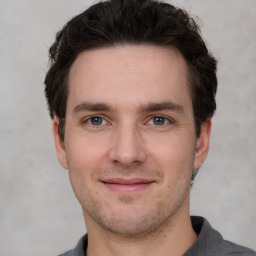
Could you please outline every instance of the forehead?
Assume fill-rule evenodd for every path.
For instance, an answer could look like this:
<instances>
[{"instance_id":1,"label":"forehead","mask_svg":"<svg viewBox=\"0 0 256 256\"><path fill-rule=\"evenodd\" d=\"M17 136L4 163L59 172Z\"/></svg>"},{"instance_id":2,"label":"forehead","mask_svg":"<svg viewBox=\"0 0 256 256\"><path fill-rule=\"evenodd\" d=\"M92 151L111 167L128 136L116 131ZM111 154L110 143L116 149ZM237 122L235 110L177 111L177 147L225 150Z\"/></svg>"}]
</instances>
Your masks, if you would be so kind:
<instances>
[{"instance_id":1,"label":"forehead","mask_svg":"<svg viewBox=\"0 0 256 256\"><path fill-rule=\"evenodd\" d=\"M144 45L126 45L85 51L79 54L71 67L68 80L69 90L67 109L75 104L85 101L94 102L104 102L116 104L121 103L147 104L148 102L167 101L169 100L181 102L185 100L190 100L187 77L188 78L187 63L177 49L172 48Z\"/></svg>"}]
</instances>

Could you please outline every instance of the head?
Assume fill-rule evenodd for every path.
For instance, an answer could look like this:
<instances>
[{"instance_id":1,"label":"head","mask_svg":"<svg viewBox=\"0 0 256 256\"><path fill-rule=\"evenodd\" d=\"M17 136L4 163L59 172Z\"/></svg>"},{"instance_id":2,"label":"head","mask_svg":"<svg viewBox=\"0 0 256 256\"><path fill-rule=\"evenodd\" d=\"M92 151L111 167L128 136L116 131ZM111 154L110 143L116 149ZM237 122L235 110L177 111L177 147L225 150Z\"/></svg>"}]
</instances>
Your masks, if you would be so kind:
<instances>
[{"instance_id":1,"label":"head","mask_svg":"<svg viewBox=\"0 0 256 256\"><path fill-rule=\"evenodd\" d=\"M216 62L207 49L199 33L198 27L185 11L164 3L148 0L114 0L98 3L68 22L58 34L55 42L50 49L51 66L45 80L45 90L51 117L54 118L53 129L58 157L63 167L69 169L70 178L75 193L83 208L87 224L97 223L102 227L116 233L134 234L149 232L167 223L171 216L181 215L188 211L189 186L193 169L198 169L206 157L210 131L210 120L215 110L215 96L217 84L216 73Z\"/></svg>"},{"instance_id":2,"label":"head","mask_svg":"<svg viewBox=\"0 0 256 256\"><path fill-rule=\"evenodd\" d=\"M68 22L61 31L57 33L56 40L50 49L50 60L51 66L46 76L45 83L45 92L51 119L55 115L60 119L59 134L64 141L65 116L69 88L68 81L68 75L73 62L80 53L86 50L99 49L113 46L130 44L135 45L151 45L176 48L183 56L186 61L189 72L188 77L193 109L196 135L199 136L202 124L209 118L213 117L216 107L215 96L217 88L216 67L216 61L208 50L201 36L199 28L196 23L185 11L171 5L153 0L125 0L121 1L115 0L110 1L101 2L92 6L84 12L78 15Z\"/></svg>"}]
</instances>

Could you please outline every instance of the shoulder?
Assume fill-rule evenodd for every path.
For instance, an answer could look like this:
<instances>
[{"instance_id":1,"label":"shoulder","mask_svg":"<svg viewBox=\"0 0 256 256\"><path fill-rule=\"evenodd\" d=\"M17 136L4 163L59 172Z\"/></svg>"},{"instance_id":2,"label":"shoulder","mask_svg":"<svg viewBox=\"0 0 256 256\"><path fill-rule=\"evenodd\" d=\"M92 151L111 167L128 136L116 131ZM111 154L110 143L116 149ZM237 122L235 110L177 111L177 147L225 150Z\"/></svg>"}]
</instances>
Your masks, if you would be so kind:
<instances>
[{"instance_id":1,"label":"shoulder","mask_svg":"<svg viewBox=\"0 0 256 256\"><path fill-rule=\"evenodd\" d=\"M224 240L220 233L211 227L211 226L207 220L201 217L191 217L192 224L195 231L198 235L198 238L195 244L191 248L185 255L186 256L224 256L228 255L229 256L239 256L237 255L246 256L256 256L256 252L250 249L240 245Z\"/></svg>"},{"instance_id":2,"label":"shoulder","mask_svg":"<svg viewBox=\"0 0 256 256\"><path fill-rule=\"evenodd\" d=\"M224 255L228 255L230 256L234 255L235 256L239 255L244 256L256 256L256 252L251 249L248 248L225 240L223 240L222 243L222 248L225 253Z\"/></svg>"},{"instance_id":3,"label":"shoulder","mask_svg":"<svg viewBox=\"0 0 256 256\"><path fill-rule=\"evenodd\" d=\"M87 238L87 234L85 235L80 239L75 248L71 250L59 255L60 256L84 256L85 254L85 250L87 247L88 240Z\"/></svg>"}]
</instances>

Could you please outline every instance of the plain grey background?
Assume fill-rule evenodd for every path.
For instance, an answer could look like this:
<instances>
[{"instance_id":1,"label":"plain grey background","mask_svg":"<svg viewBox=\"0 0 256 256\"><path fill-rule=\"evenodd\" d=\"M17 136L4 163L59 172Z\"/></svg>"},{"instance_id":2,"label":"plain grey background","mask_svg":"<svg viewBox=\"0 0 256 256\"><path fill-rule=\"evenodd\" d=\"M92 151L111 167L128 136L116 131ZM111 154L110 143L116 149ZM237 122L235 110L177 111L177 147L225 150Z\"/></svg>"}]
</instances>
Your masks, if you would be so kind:
<instances>
[{"instance_id":1,"label":"plain grey background","mask_svg":"<svg viewBox=\"0 0 256 256\"><path fill-rule=\"evenodd\" d=\"M85 230L81 209L73 194L69 181L67 171L62 169L57 161L51 131L51 121L48 115L43 90L43 82L48 63L47 51L54 39L55 33L73 16L83 10L95 1L77 0L0 0L0 123L0 256L55 255L73 247ZM184 0L171 2L185 8L188 12L200 17L202 33L213 53L219 61L219 87L217 97L218 109L213 121L210 151L207 160L199 172L192 190L191 213L195 215L201 215L207 218L215 228L219 230L225 238L256 249L256 109L255 105L256 89L256 0Z\"/></svg>"}]
</instances>

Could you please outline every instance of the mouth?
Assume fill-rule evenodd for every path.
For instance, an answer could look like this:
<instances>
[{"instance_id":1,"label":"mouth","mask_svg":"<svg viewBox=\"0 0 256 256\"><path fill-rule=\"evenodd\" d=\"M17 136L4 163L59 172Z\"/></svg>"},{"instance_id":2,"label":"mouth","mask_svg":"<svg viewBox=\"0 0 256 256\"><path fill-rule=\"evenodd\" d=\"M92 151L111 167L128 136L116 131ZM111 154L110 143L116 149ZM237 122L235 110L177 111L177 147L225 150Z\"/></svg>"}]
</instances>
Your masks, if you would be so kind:
<instances>
[{"instance_id":1,"label":"mouth","mask_svg":"<svg viewBox=\"0 0 256 256\"><path fill-rule=\"evenodd\" d=\"M147 189L147 188L155 183L156 182L151 180L140 178L125 179L121 178L111 178L113 179L109 179L101 181L107 188L116 192L124 194L128 193L132 193L141 191Z\"/></svg>"}]
</instances>

